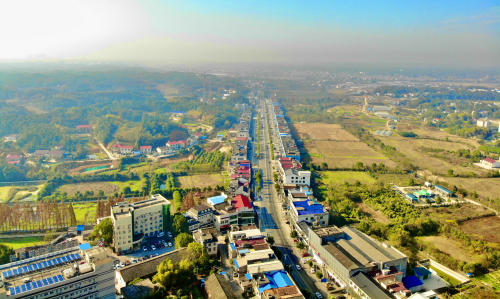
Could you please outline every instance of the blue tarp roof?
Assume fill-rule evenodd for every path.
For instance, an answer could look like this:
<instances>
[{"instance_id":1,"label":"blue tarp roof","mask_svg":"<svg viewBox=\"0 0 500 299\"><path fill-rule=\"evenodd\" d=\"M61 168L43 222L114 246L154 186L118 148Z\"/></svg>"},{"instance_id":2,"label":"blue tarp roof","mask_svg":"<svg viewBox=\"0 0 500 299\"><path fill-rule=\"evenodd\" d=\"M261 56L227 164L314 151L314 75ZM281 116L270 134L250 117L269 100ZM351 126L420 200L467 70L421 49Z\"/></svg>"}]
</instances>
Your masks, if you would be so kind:
<instances>
[{"instance_id":1,"label":"blue tarp roof","mask_svg":"<svg viewBox=\"0 0 500 299\"><path fill-rule=\"evenodd\" d=\"M80 245L79 246L80 250L86 250L91 249L91 245L89 243L85 243Z\"/></svg>"},{"instance_id":2,"label":"blue tarp roof","mask_svg":"<svg viewBox=\"0 0 500 299\"><path fill-rule=\"evenodd\" d=\"M423 285L423 281L422 283L416 276L412 275L411 276L407 276L402 278L402 281L405 287L408 289L418 286Z\"/></svg>"},{"instance_id":3,"label":"blue tarp roof","mask_svg":"<svg viewBox=\"0 0 500 299\"><path fill-rule=\"evenodd\" d=\"M79 231L83 231L84 229L84 225L78 225L76 230Z\"/></svg>"},{"instance_id":4,"label":"blue tarp roof","mask_svg":"<svg viewBox=\"0 0 500 299\"><path fill-rule=\"evenodd\" d=\"M235 243L230 243L230 246L232 250L236 250L236 248L234 244Z\"/></svg>"},{"instance_id":5,"label":"blue tarp roof","mask_svg":"<svg viewBox=\"0 0 500 299\"><path fill-rule=\"evenodd\" d=\"M251 280L252 279L252 275L248 273L246 273L245 276L248 280Z\"/></svg>"},{"instance_id":6,"label":"blue tarp roof","mask_svg":"<svg viewBox=\"0 0 500 299\"><path fill-rule=\"evenodd\" d=\"M305 210L298 210L298 214L301 215L306 215L324 213L324 210L322 205L318 203L314 202L314 204L309 205L310 200L305 200L307 201L299 201L293 202L294 206L297 208L302 208Z\"/></svg>"},{"instance_id":7,"label":"blue tarp roof","mask_svg":"<svg viewBox=\"0 0 500 299\"><path fill-rule=\"evenodd\" d=\"M266 278L269 280L269 283L259 288L259 292L261 293L266 290L268 289L275 288L279 288L288 286L292 286L293 284L291 280L287 274L285 270L280 270L278 271L274 271L265 273Z\"/></svg>"},{"instance_id":8,"label":"blue tarp roof","mask_svg":"<svg viewBox=\"0 0 500 299\"><path fill-rule=\"evenodd\" d=\"M239 253L242 254L250 253L249 249L241 249L243 250L238 250Z\"/></svg>"},{"instance_id":9,"label":"blue tarp roof","mask_svg":"<svg viewBox=\"0 0 500 299\"><path fill-rule=\"evenodd\" d=\"M413 267L413 271L416 272L414 273L420 276L429 275L433 274L427 269L423 267L415 267L414 269Z\"/></svg>"},{"instance_id":10,"label":"blue tarp roof","mask_svg":"<svg viewBox=\"0 0 500 299\"><path fill-rule=\"evenodd\" d=\"M219 137L223 137L225 135L216 135Z\"/></svg>"},{"instance_id":11,"label":"blue tarp roof","mask_svg":"<svg viewBox=\"0 0 500 299\"><path fill-rule=\"evenodd\" d=\"M233 259L234 266L238 269L239 269L239 266L236 260L237 259Z\"/></svg>"}]
</instances>

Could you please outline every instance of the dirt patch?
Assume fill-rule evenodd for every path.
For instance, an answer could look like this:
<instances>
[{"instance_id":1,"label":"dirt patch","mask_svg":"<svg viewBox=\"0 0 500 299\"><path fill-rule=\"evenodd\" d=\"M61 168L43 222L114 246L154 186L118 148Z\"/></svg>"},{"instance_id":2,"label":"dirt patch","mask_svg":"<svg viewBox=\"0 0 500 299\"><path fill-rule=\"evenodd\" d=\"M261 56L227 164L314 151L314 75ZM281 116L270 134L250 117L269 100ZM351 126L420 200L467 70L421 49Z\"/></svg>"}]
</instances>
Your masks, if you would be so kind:
<instances>
[{"instance_id":1,"label":"dirt patch","mask_svg":"<svg viewBox=\"0 0 500 299\"><path fill-rule=\"evenodd\" d=\"M356 137L341 128L340 125L334 124L308 123L295 123L294 126L297 131L302 139L307 139L307 135L308 136L313 139L327 140L344 141L359 141Z\"/></svg>"},{"instance_id":2,"label":"dirt patch","mask_svg":"<svg viewBox=\"0 0 500 299\"><path fill-rule=\"evenodd\" d=\"M381 211L379 211L375 210L368 205L364 203L356 203L357 205L360 209L362 211L366 214L371 218L373 218L376 222L385 223L385 224L390 223L389 219L386 218Z\"/></svg>"},{"instance_id":3,"label":"dirt patch","mask_svg":"<svg viewBox=\"0 0 500 299\"><path fill-rule=\"evenodd\" d=\"M223 176L219 173L214 174L205 174L186 176L177 177L177 179L181 185L181 188L193 188L195 187L200 188L211 186L213 190L217 185L223 185Z\"/></svg>"},{"instance_id":4,"label":"dirt patch","mask_svg":"<svg viewBox=\"0 0 500 299\"><path fill-rule=\"evenodd\" d=\"M482 237L486 241L494 243L500 244L500 218L497 216L487 217L466 221L461 224L461 229L470 234L478 235Z\"/></svg>"},{"instance_id":5,"label":"dirt patch","mask_svg":"<svg viewBox=\"0 0 500 299\"><path fill-rule=\"evenodd\" d=\"M229 146L224 146L220 148L219 151L223 153L227 153L225 154L229 153L230 149L231 151L231 147Z\"/></svg>"},{"instance_id":6,"label":"dirt patch","mask_svg":"<svg viewBox=\"0 0 500 299\"><path fill-rule=\"evenodd\" d=\"M492 198L494 199L499 197L500 191L500 178L465 178L448 177L444 178L450 185L454 185L465 189L471 192L475 191L481 196L487 198ZM488 204L486 201L482 204Z\"/></svg>"},{"instance_id":7,"label":"dirt patch","mask_svg":"<svg viewBox=\"0 0 500 299\"><path fill-rule=\"evenodd\" d=\"M463 204L458 207L432 207L424 209L422 211L423 216L430 218L436 221L443 222L447 220L453 220L459 222L467 221L468 219L479 218L487 215L491 215L493 212L485 207L473 204Z\"/></svg>"},{"instance_id":8,"label":"dirt patch","mask_svg":"<svg viewBox=\"0 0 500 299\"><path fill-rule=\"evenodd\" d=\"M80 183L68 185L64 185L59 188L60 192L65 192L69 195L74 195L78 191L82 194L87 191L93 191L96 195L99 190L101 190L106 194L111 194L119 190L119 187L115 185L108 182L91 182L87 183Z\"/></svg>"},{"instance_id":9,"label":"dirt patch","mask_svg":"<svg viewBox=\"0 0 500 299\"><path fill-rule=\"evenodd\" d=\"M427 236L419 238L424 242L427 242L432 244L441 251L450 255L459 260L467 262L472 262L471 258L471 254L468 253L466 249L458 243L444 236Z\"/></svg>"}]
</instances>

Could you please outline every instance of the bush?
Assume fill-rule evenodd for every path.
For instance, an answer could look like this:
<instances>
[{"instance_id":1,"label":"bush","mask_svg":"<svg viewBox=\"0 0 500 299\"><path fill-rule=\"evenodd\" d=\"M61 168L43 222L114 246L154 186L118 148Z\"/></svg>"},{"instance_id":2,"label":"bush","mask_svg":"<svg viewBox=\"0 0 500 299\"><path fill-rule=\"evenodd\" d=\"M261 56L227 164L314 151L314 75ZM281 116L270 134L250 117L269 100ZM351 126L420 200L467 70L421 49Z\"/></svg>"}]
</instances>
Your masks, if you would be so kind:
<instances>
[{"instance_id":1,"label":"bush","mask_svg":"<svg viewBox=\"0 0 500 299\"><path fill-rule=\"evenodd\" d=\"M297 237L297 233L294 229L290 234L290 237L295 238Z\"/></svg>"},{"instance_id":2,"label":"bush","mask_svg":"<svg viewBox=\"0 0 500 299\"><path fill-rule=\"evenodd\" d=\"M316 271L316 276L318 279L322 279L323 277L323 273L319 271L317 273Z\"/></svg>"},{"instance_id":3,"label":"bush","mask_svg":"<svg viewBox=\"0 0 500 299\"><path fill-rule=\"evenodd\" d=\"M417 136L417 134L413 132L398 132L398 134L404 137L406 137L413 138Z\"/></svg>"}]
</instances>

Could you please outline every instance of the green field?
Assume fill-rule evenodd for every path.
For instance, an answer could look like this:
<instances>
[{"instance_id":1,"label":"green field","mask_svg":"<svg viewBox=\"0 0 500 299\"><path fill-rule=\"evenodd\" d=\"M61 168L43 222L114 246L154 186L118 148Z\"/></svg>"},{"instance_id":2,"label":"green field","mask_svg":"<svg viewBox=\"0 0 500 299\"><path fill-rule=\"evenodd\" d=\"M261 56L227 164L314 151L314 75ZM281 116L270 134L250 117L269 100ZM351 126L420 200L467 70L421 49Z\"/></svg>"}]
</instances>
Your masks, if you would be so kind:
<instances>
[{"instance_id":1,"label":"green field","mask_svg":"<svg viewBox=\"0 0 500 299\"><path fill-rule=\"evenodd\" d=\"M462 283L458 280L437 269L435 267L429 266L429 268L435 271L438 275L439 276L443 279L450 284L454 286L459 284Z\"/></svg>"},{"instance_id":2,"label":"green field","mask_svg":"<svg viewBox=\"0 0 500 299\"><path fill-rule=\"evenodd\" d=\"M6 201L8 197L7 197L10 190L10 189L14 188L11 186L3 186L5 187L0 187L0 201L2 201L2 202Z\"/></svg>"},{"instance_id":3,"label":"green field","mask_svg":"<svg viewBox=\"0 0 500 299\"><path fill-rule=\"evenodd\" d=\"M141 187L141 182L139 181L128 181L126 182L116 181L109 182L119 187L121 190L126 187L130 187L131 191L140 191Z\"/></svg>"},{"instance_id":4,"label":"green field","mask_svg":"<svg viewBox=\"0 0 500 299\"><path fill-rule=\"evenodd\" d=\"M496 290L500 291L500 271L495 271L479 277L477 277L477 280L479 280L490 285Z\"/></svg>"},{"instance_id":5,"label":"green field","mask_svg":"<svg viewBox=\"0 0 500 299\"><path fill-rule=\"evenodd\" d=\"M41 245L49 243L45 241L43 237L27 237L25 238L18 238L0 239L0 244L4 244L14 249L32 246L37 245Z\"/></svg>"},{"instance_id":6,"label":"green field","mask_svg":"<svg viewBox=\"0 0 500 299\"><path fill-rule=\"evenodd\" d=\"M92 220L94 220L95 208L95 203L82 203L84 204L73 203L73 206L77 223L78 224L83 224L83 221L86 213L89 212L87 220L88 223L89 221L92 216Z\"/></svg>"},{"instance_id":7,"label":"green field","mask_svg":"<svg viewBox=\"0 0 500 299\"><path fill-rule=\"evenodd\" d=\"M346 182L353 183L358 181L364 184L372 184L376 182L376 180L368 175L368 174L364 172L350 171L321 171L321 175L323 183L327 185L331 183L334 184Z\"/></svg>"}]
</instances>

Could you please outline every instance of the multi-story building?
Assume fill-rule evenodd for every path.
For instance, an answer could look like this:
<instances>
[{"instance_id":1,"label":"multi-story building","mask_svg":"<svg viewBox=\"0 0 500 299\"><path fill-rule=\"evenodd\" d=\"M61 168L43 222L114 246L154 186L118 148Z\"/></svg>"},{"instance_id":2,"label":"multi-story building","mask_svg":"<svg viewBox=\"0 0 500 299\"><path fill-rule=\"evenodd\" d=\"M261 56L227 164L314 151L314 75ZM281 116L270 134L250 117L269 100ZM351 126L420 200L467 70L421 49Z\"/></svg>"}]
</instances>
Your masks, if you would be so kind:
<instances>
[{"instance_id":1,"label":"multi-story building","mask_svg":"<svg viewBox=\"0 0 500 299\"><path fill-rule=\"evenodd\" d=\"M115 298L113 260L107 256L105 249L100 247L92 247L88 244L83 244L78 246L48 253L43 255L7 264L1 266L0 299L21 298L40 299L47 298L56 299L77 298L82 299L105 298Z\"/></svg>"},{"instance_id":2,"label":"multi-story building","mask_svg":"<svg viewBox=\"0 0 500 299\"><path fill-rule=\"evenodd\" d=\"M157 194L152 196L149 199L133 203L125 201L111 207L111 217L114 228L114 237L113 244L116 252L119 253L125 251L133 250L134 246L138 247L144 236L152 236L161 231L166 231L166 227L170 211L170 202L161 195Z\"/></svg>"},{"instance_id":3,"label":"multi-story building","mask_svg":"<svg viewBox=\"0 0 500 299\"><path fill-rule=\"evenodd\" d=\"M299 223L303 221L314 224L320 226L327 226L329 223L329 216L328 212L324 209L322 205L318 203L313 195L308 195L304 192L297 192L289 191L288 194L290 210L290 214L293 219L294 223Z\"/></svg>"},{"instance_id":4,"label":"multi-story building","mask_svg":"<svg viewBox=\"0 0 500 299\"><path fill-rule=\"evenodd\" d=\"M303 185L310 186L311 172L309 171L300 171L292 168L290 169L286 169L283 174L282 178L283 184L290 184Z\"/></svg>"},{"instance_id":5,"label":"multi-story building","mask_svg":"<svg viewBox=\"0 0 500 299\"><path fill-rule=\"evenodd\" d=\"M206 228L198 229L197 231L193 232L193 239L198 243L202 244L207 250L209 255L214 256L216 256L218 252L218 240L217 235L218 237L217 231L216 229L212 227L213 228Z\"/></svg>"},{"instance_id":6,"label":"multi-story building","mask_svg":"<svg viewBox=\"0 0 500 299\"><path fill-rule=\"evenodd\" d=\"M236 210L238 213L238 222L239 224L244 226L249 225L251 225L255 223L255 216L253 208L248 197L242 195L238 195L233 198L233 205Z\"/></svg>"},{"instance_id":7,"label":"multi-story building","mask_svg":"<svg viewBox=\"0 0 500 299\"><path fill-rule=\"evenodd\" d=\"M140 153L143 154L151 154L152 152L152 146L140 146Z\"/></svg>"},{"instance_id":8,"label":"multi-story building","mask_svg":"<svg viewBox=\"0 0 500 299\"><path fill-rule=\"evenodd\" d=\"M199 227L209 226L212 225L213 221L213 209L209 206L205 204L200 204L202 205L195 206L192 208L188 210L187 215L196 220L199 222Z\"/></svg>"},{"instance_id":9,"label":"multi-story building","mask_svg":"<svg viewBox=\"0 0 500 299\"><path fill-rule=\"evenodd\" d=\"M238 225L238 212L230 202L221 202L223 203L213 205L214 210L213 215L213 224L217 231L224 231L229 229L233 225Z\"/></svg>"}]
</instances>

